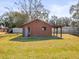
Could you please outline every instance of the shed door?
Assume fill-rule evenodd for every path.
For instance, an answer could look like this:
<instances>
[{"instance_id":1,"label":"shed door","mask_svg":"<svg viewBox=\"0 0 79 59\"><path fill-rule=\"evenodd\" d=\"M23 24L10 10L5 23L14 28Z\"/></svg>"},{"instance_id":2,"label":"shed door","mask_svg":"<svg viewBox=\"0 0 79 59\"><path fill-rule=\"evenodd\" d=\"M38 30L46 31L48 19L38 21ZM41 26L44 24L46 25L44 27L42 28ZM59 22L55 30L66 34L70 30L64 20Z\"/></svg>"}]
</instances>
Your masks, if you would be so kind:
<instances>
[{"instance_id":1,"label":"shed door","mask_svg":"<svg viewBox=\"0 0 79 59\"><path fill-rule=\"evenodd\" d=\"M25 37L28 37L28 28L23 28L23 32Z\"/></svg>"}]
</instances>

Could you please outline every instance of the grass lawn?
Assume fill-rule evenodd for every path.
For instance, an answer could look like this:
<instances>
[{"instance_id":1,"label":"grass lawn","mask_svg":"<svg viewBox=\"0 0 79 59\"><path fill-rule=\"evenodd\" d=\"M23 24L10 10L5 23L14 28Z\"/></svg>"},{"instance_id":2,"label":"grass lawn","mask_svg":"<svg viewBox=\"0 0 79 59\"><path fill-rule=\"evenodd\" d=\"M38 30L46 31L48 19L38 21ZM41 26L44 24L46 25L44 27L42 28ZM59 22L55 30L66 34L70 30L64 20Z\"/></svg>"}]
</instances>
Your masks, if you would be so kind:
<instances>
[{"instance_id":1,"label":"grass lawn","mask_svg":"<svg viewBox=\"0 0 79 59\"><path fill-rule=\"evenodd\" d=\"M21 34L7 34L5 35L0 35L0 59L79 59L79 37L77 36L75 36L67 34L63 34L63 37L65 38L61 39L56 39L48 38L50 39L47 38L43 40L40 38L38 39L40 40L33 40L37 38L20 38L14 39L17 37L21 36Z\"/></svg>"}]
</instances>

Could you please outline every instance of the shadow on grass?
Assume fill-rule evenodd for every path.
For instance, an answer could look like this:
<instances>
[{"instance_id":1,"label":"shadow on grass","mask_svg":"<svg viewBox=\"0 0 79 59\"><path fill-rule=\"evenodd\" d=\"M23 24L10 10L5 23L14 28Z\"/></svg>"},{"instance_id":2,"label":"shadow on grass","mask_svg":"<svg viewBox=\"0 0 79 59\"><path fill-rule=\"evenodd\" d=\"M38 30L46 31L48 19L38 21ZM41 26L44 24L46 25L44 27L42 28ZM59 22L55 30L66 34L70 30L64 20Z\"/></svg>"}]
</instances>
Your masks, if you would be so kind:
<instances>
[{"instance_id":1,"label":"shadow on grass","mask_svg":"<svg viewBox=\"0 0 79 59\"><path fill-rule=\"evenodd\" d=\"M75 34L69 34L72 35L79 37L79 34L77 34L73 33Z\"/></svg>"},{"instance_id":2,"label":"shadow on grass","mask_svg":"<svg viewBox=\"0 0 79 59\"><path fill-rule=\"evenodd\" d=\"M62 39L62 38L54 36L52 36L48 37L50 36L46 37L48 36L44 37L45 36L36 37L32 36L34 37L24 37L21 36L14 38L9 41L15 41L24 42L37 41L50 40L57 40Z\"/></svg>"},{"instance_id":3,"label":"shadow on grass","mask_svg":"<svg viewBox=\"0 0 79 59\"><path fill-rule=\"evenodd\" d=\"M10 35L0 35L0 38L3 38L8 36Z\"/></svg>"}]
</instances>

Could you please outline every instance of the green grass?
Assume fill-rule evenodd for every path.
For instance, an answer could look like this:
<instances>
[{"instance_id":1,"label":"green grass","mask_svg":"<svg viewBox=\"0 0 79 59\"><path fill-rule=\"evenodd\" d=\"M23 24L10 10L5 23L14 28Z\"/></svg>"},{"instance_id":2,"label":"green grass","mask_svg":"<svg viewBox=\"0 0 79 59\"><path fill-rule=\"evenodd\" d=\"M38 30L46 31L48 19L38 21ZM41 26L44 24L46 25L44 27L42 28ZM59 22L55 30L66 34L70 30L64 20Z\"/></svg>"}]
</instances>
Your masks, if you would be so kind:
<instances>
[{"instance_id":1,"label":"green grass","mask_svg":"<svg viewBox=\"0 0 79 59\"><path fill-rule=\"evenodd\" d=\"M20 37L22 38L16 38L21 36L21 34L6 34L4 35L0 35L0 59L79 59L79 37L77 36L75 36L67 34L63 34L63 39L47 38L48 37L45 38L41 38L43 39L39 38L40 39L33 37L35 38L24 38Z\"/></svg>"},{"instance_id":2,"label":"green grass","mask_svg":"<svg viewBox=\"0 0 79 59\"><path fill-rule=\"evenodd\" d=\"M42 41L49 40L53 40L58 39L56 40L61 39L60 37L52 36L48 37L50 36L39 36L27 37L18 36L18 37L11 39L11 41L17 41L24 42L28 42L33 41L31 42L36 41Z\"/></svg>"}]
</instances>

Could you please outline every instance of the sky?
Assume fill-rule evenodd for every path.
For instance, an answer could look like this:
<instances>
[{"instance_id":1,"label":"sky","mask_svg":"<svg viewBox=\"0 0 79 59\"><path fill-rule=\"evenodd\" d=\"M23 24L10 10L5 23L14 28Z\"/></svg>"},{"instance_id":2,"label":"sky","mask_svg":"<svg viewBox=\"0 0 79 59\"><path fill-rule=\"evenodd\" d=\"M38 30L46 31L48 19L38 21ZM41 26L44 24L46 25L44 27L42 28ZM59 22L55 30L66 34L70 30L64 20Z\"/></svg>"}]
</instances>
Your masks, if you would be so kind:
<instances>
[{"instance_id":1,"label":"sky","mask_svg":"<svg viewBox=\"0 0 79 59\"><path fill-rule=\"evenodd\" d=\"M53 15L60 17L70 17L69 10L71 6L72 5L77 3L77 0L42 0L42 4L44 5L44 8L48 9L50 12L50 16L55 16ZM0 0L0 15L1 15L6 12L9 11L4 7L10 7L10 8L14 7L16 11L16 9L14 3L15 0Z\"/></svg>"}]
</instances>

